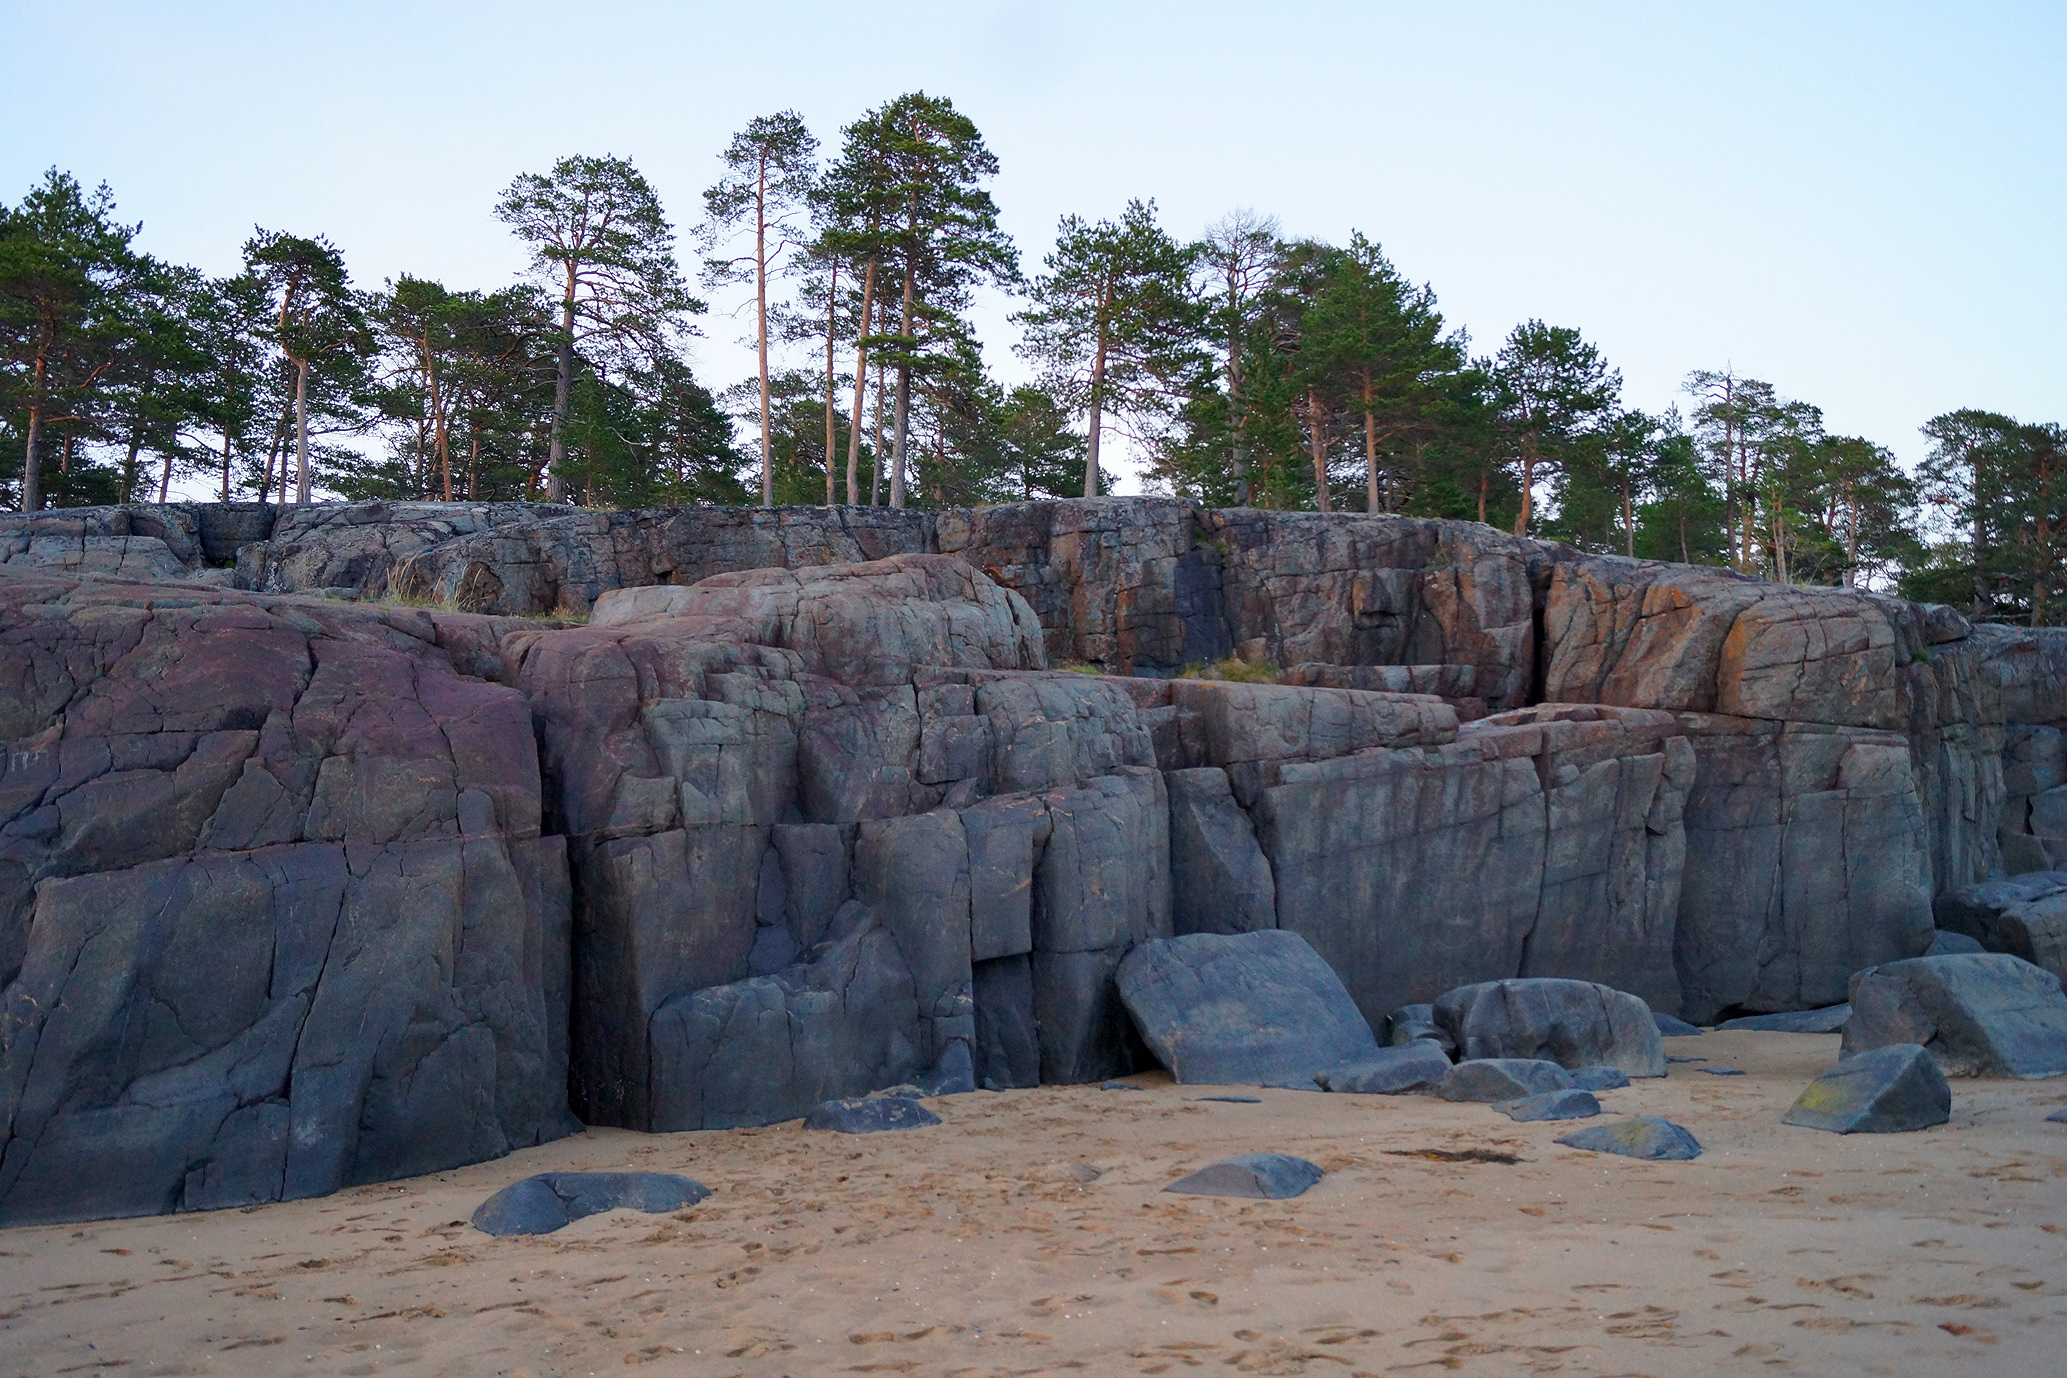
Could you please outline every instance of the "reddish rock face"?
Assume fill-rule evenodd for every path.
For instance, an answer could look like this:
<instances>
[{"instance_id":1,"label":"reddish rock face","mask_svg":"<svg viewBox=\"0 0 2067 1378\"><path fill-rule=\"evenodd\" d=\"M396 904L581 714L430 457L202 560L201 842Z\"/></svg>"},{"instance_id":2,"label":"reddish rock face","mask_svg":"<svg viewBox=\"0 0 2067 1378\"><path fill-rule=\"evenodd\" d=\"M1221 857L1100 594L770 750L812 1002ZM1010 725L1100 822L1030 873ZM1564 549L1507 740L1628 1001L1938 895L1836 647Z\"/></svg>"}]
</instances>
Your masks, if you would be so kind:
<instances>
[{"instance_id":1,"label":"reddish rock face","mask_svg":"<svg viewBox=\"0 0 2067 1378\"><path fill-rule=\"evenodd\" d=\"M1595 981L1696 1016L1833 1003L1859 968L1916 956L1932 938L1930 898L2066 846L2067 633L1970 627L1953 612L1850 591L1774 587L1715 571L1589 556L1455 522L1198 509L1179 500L1093 499L932 514L806 509L602 513L514 504L90 509L0 521L0 1220L59 1219L271 1200L487 1158L586 1120L667 1129L763 1123L902 1082L933 1090L1106 1078L1137 1056L1113 975L1148 938L1289 929L1321 955L1367 1020L1475 982L1542 977ZM1283 667L1272 684L1159 678L1234 653ZM393 593L497 616L355 601Z\"/></svg>"}]
</instances>

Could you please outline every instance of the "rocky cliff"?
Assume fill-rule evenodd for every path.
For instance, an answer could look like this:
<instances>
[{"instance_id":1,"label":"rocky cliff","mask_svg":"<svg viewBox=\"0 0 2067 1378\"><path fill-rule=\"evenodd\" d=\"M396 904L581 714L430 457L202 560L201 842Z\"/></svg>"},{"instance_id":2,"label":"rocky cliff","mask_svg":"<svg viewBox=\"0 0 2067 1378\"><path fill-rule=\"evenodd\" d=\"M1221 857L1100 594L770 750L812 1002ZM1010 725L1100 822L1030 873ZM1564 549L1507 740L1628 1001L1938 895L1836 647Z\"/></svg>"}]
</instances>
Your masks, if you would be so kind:
<instances>
[{"instance_id":1,"label":"rocky cliff","mask_svg":"<svg viewBox=\"0 0 2067 1378\"><path fill-rule=\"evenodd\" d=\"M925 514L874 509L687 509L612 514L514 504L83 508L0 520L0 1221L192 1209L303 1195L482 1159L589 1122L665 1130L756 1124L902 1081L942 1088L1103 1079L1140 1057L1111 975L1143 937L1281 927L1304 935L1370 1018L1468 982L1523 975L1596 979L1693 1018L1837 1003L1856 969L1925 950L1934 893L2067 859L2067 634L1970 626L1953 611L1860 592L1779 587L1710 570L1583 555L1466 523L1201 509L1177 500L1101 499ZM1284 667L1274 685L1172 678L1178 668L1235 654Z\"/></svg>"}]
</instances>

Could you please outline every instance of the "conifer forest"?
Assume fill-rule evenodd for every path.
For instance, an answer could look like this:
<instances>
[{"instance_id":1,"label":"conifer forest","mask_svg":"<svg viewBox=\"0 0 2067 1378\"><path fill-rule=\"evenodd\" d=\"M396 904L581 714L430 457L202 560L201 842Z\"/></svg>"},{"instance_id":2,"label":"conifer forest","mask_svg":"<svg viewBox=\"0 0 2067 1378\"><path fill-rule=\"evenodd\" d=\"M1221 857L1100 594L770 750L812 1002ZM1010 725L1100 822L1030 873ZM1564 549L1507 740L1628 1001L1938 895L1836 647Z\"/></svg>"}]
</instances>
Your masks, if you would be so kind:
<instances>
[{"instance_id":1,"label":"conifer forest","mask_svg":"<svg viewBox=\"0 0 2067 1378\"><path fill-rule=\"evenodd\" d=\"M718 154L699 203L669 208L629 159L582 154L515 176L484 214L503 222L531 256L516 282L362 281L320 225L253 229L234 273L217 278L141 251L133 208L55 168L0 209L0 504L12 509L164 501L176 492L233 500L536 500L609 507L759 503L953 507L1109 492L1123 454L1148 488L1216 505L1461 518L1599 553L1720 566L1785 582L1889 589L1995 621L2067 622L2067 432L2059 423L1966 407L1929 420L1921 463L1904 466L1881 438L1830 433L1815 402L1725 366L1694 371L1656 410L1630 404L1619 371L1578 323L1525 320L1499 341L1476 341L1445 320L1437 292L1389 260L1374 233L1332 243L1288 236L1265 210L1235 210L1206 227L1165 226L1152 200L1132 200L1110 218L1066 216L1037 264L1001 229L992 190L1000 167L977 127L947 98L913 92L864 112L824 143L792 112L751 119ZM745 380L698 377L688 351L720 300L738 299L759 367ZM1001 381L987 364L971 308L981 293L1010 298L1011 350L1028 382Z\"/></svg>"}]
</instances>

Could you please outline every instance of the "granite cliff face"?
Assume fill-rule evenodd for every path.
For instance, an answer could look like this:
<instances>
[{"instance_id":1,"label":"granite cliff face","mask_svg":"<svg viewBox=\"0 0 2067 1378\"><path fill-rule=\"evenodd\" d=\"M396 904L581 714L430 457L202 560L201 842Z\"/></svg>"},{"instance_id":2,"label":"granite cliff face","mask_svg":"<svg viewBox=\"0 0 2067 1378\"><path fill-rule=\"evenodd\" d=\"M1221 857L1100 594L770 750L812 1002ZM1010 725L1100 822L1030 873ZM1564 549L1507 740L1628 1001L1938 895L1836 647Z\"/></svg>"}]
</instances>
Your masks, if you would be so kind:
<instances>
[{"instance_id":1,"label":"granite cliff face","mask_svg":"<svg viewBox=\"0 0 2067 1378\"><path fill-rule=\"evenodd\" d=\"M1368 1020L1470 982L1545 975L1599 981L1691 1018L1839 1003L1854 971L1929 947L1933 898L1992 873L2067 864L2067 633L1970 626L1953 611L1865 593L1773 586L1714 570L1587 556L1468 523L1200 509L1178 500L1104 499L925 514L871 509L589 511L510 504L79 508L0 522L0 1222L193 1209L306 1195L485 1158L591 1123L664 1130L763 1123L899 1082L943 1089L1104 1079L1141 1058L1112 974L1143 938L1286 928L1332 965ZM1276 685L1171 679L1177 668L1234 654L1285 666Z\"/></svg>"}]
</instances>

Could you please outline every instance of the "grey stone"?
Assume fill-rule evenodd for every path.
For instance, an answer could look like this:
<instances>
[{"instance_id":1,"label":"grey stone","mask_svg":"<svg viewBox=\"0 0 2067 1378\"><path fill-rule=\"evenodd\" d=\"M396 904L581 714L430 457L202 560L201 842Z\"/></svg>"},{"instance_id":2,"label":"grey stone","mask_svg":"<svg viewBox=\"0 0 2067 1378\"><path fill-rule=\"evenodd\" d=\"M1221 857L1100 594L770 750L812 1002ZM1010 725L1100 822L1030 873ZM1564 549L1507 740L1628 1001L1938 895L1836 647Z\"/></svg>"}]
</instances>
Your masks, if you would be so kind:
<instances>
[{"instance_id":1,"label":"grey stone","mask_svg":"<svg viewBox=\"0 0 2067 1378\"><path fill-rule=\"evenodd\" d=\"M898 1096L879 1096L866 1098L826 1101L815 1107L804 1117L804 1128L855 1134L922 1128L940 1124L941 1119L913 1098Z\"/></svg>"},{"instance_id":2,"label":"grey stone","mask_svg":"<svg viewBox=\"0 0 2067 1378\"><path fill-rule=\"evenodd\" d=\"M1386 1015L1384 1026L1388 1045L1401 1046L1416 1040L1426 1040L1434 1042L1448 1055L1456 1052L1454 1039L1435 1022L1433 1003L1403 1005Z\"/></svg>"},{"instance_id":3,"label":"grey stone","mask_svg":"<svg viewBox=\"0 0 2067 1378\"><path fill-rule=\"evenodd\" d=\"M1575 1088L1542 1093L1496 1104L1494 1108L1517 1122L1527 1122L1589 1118L1603 1113L1600 1104L1590 1090Z\"/></svg>"},{"instance_id":4,"label":"grey stone","mask_svg":"<svg viewBox=\"0 0 2067 1378\"><path fill-rule=\"evenodd\" d=\"M1742 1069L1729 1067L1702 1067L1694 1069L1704 1074L1719 1076L1741 1076L1746 1074Z\"/></svg>"},{"instance_id":5,"label":"grey stone","mask_svg":"<svg viewBox=\"0 0 2067 1378\"><path fill-rule=\"evenodd\" d=\"M1871 968L1852 978L1852 1015L1844 1027L1843 1054L1850 1056L1895 1043L1918 1043L1930 1050L1947 1076L2003 1076L2030 1079L2067 1075L2067 1001L2058 976L2004 953L1912 959Z\"/></svg>"},{"instance_id":6,"label":"grey stone","mask_svg":"<svg viewBox=\"0 0 2067 1378\"><path fill-rule=\"evenodd\" d=\"M1939 927L1974 940L1983 950L2016 956L2067 980L2067 872L2041 871L1971 886L1938 898L1936 905Z\"/></svg>"},{"instance_id":7,"label":"grey stone","mask_svg":"<svg viewBox=\"0 0 2067 1378\"><path fill-rule=\"evenodd\" d=\"M1083 1084L1129 1074L1137 1068L1135 1048L1130 1044L1128 1019L1115 978L1127 951L1123 947L1081 952L1036 951L1030 960L1041 1084Z\"/></svg>"},{"instance_id":8,"label":"grey stone","mask_svg":"<svg viewBox=\"0 0 2067 1378\"><path fill-rule=\"evenodd\" d=\"M978 962L973 966L973 995L975 1006L974 1078L979 1085L1001 1090L1036 1086L1040 1080L1040 1047L1035 1015L1034 988L1030 959L1024 954Z\"/></svg>"},{"instance_id":9,"label":"grey stone","mask_svg":"<svg viewBox=\"0 0 2067 1378\"><path fill-rule=\"evenodd\" d=\"M1618 1068L1602 1065L1572 1069L1573 1084L1581 1090L1596 1091L1625 1088L1632 1084L1627 1074Z\"/></svg>"},{"instance_id":10,"label":"grey stone","mask_svg":"<svg viewBox=\"0 0 2067 1378\"><path fill-rule=\"evenodd\" d=\"M1129 953L1118 969L1119 993L1148 1047L1180 1084L1308 1084L1318 1069L1366 1060L1377 1051L1377 1042L1337 977L1302 938L1279 929L1238 935L1197 934L1144 943Z\"/></svg>"},{"instance_id":11,"label":"grey stone","mask_svg":"<svg viewBox=\"0 0 2067 1378\"><path fill-rule=\"evenodd\" d=\"M1932 942L1922 955L1927 956L1955 955L1984 952L1988 950L1980 941L1966 934L1939 929L1935 931Z\"/></svg>"},{"instance_id":12,"label":"grey stone","mask_svg":"<svg viewBox=\"0 0 2067 1378\"><path fill-rule=\"evenodd\" d=\"M1700 1157L1702 1146L1687 1129L1660 1117L1645 1116L1630 1118L1575 1131L1557 1138L1557 1144L1592 1152L1608 1153L1650 1161L1684 1161Z\"/></svg>"},{"instance_id":13,"label":"grey stone","mask_svg":"<svg viewBox=\"0 0 2067 1378\"><path fill-rule=\"evenodd\" d=\"M1662 1037L1677 1037L1696 1036L1705 1032L1702 1028L1675 1017L1653 1010L1652 1015L1653 1021Z\"/></svg>"},{"instance_id":14,"label":"grey stone","mask_svg":"<svg viewBox=\"0 0 2067 1378\"><path fill-rule=\"evenodd\" d=\"M1819 1009L1738 1017L1723 1022L1716 1027L1720 1030L1737 1030L1821 1034L1840 1033L1851 1013L1850 1004L1841 1004Z\"/></svg>"},{"instance_id":15,"label":"grey stone","mask_svg":"<svg viewBox=\"0 0 2067 1378\"><path fill-rule=\"evenodd\" d=\"M1166 772L1165 778L1169 801L1173 923L1176 933L1240 933L1276 927L1275 884L1249 815L1233 798L1226 771L1216 766Z\"/></svg>"},{"instance_id":16,"label":"grey stone","mask_svg":"<svg viewBox=\"0 0 2067 1378\"><path fill-rule=\"evenodd\" d=\"M1663 1076L1665 1067L1661 1036L1643 1000L1597 983L1557 979L1522 979L1480 983L1448 991L1434 1003L1435 1022L1453 1037L1462 1058L1542 1058L1568 1068L1612 1064L1633 1076Z\"/></svg>"},{"instance_id":17,"label":"grey stone","mask_svg":"<svg viewBox=\"0 0 2067 1378\"><path fill-rule=\"evenodd\" d=\"M1325 1175L1320 1167L1304 1159L1285 1154L1246 1154L1223 1159L1176 1180L1163 1189L1167 1193L1276 1200L1299 1197Z\"/></svg>"},{"instance_id":18,"label":"grey stone","mask_svg":"<svg viewBox=\"0 0 2067 1378\"><path fill-rule=\"evenodd\" d=\"M1782 1118L1784 1123L1841 1134L1908 1132L1946 1123L1950 1116L1951 1094L1947 1080L1928 1050L1914 1043L1895 1043L1847 1057L1812 1081Z\"/></svg>"},{"instance_id":19,"label":"grey stone","mask_svg":"<svg viewBox=\"0 0 2067 1378\"><path fill-rule=\"evenodd\" d=\"M1435 1093L1446 1100L1490 1103L1516 1100L1544 1093L1572 1089L1574 1085L1570 1072L1554 1062L1531 1059L1482 1059L1460 1062L1449 1069L1435 1087Z\"/></svg>"},{"instance_id":20,"label":"grey stone","mask_svg":"<svg viewBox=\"0 0 2067 1378\"><path fill-rule=\"evenodd\" d=\"M2046 1117L2048 1122L2067 1123L2067 1107L2062 1107Z\"/></svg>"},{"instance_id":21,"label":"grey stone","mask_svg":"<svg viewBox=\"0 0 2067 1378\"><path fill-rule=\"evenodd\" d=\"M1396 1094L1431 1085L1441 1080L1451 1069L1450 1059L1429 1039L1415 1039L1406 1044L1380 1049L1359 1061L1319 1070L1312 1078L1326 1091L1359 1094Z\"/></svg>"},{"instance_id":22,"label":"grey stone","mask_svg":"<svg viewBox=\"0 0 2067 1378\"><path fill-rule=\"evenodd\" d=\"M575 1220L614 1209L630 1209L648 1213L668 1213L695 1205L712 1194L703 1185L685 1176L640 1172L560 1172L535 1175L507 1186L484 1201L470 1217L474 1228L494 1236L547 1234Z\"/></svg>"}]
</instances>

